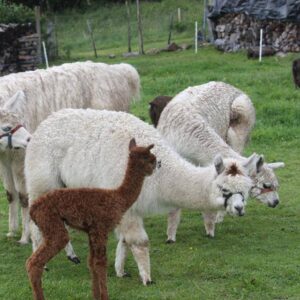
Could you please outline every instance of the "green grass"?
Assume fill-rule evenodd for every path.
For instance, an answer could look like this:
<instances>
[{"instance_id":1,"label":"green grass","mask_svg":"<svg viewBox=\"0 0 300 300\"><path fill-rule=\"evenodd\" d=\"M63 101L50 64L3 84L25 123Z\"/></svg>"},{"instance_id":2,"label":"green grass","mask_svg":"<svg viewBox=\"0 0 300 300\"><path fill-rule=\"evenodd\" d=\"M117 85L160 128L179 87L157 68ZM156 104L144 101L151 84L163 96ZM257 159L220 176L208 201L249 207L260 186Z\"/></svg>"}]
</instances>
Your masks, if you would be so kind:
<instances>
[{"instance_id":1,"label":"green grass","mask_svg":"<svg viewBox=\"0 0 300 300\"><path fill-rule=\"evenodd\" d=\"M105 55L111 53L119 54L123 52L127 52L127 17L125 5L123 3L118 5L102 5L99 7L92 7L81 13L74 11L70 11L66 14L57 14L55 18L59 51L60 56L67 56L67 50L72 58L78 58L78 52L83 53L85 57L93 57L92 46L91 39L87 29L87 20L89 20L93 29L96 42L97 51L99 55ZM145 2L141 2L143 36L145 44L151 44L152 47L162 47L166 46L168 38L171 16L173 14L173 22L172 41L184 41L188 40L192 41L194 36L194 22L198 21L200 29L203 10L203 1L193 0L188 1L181 0L177 1L173 0L165 0L160 3ZM131 12L132 51L138 51L137 31L136 10L135 1L132 1ZM181 13L182 17L181 22L186 29L182 32L176 31L177 15L177 8L181 8Z\"/></svg>"},{"instance_id":2,"label":"green grass","mask_svg":"<svg viewBox=\"0 0 300 300\"><path fill-rule=\"evenodd\" d=\"M192 50L126 59L119 55L113 61L103 56L97 60L112 63L124 61L133 64L140 73L142 85L142 99L131 107L131 112L149 123L148 102L158 95L174 95L186 87L203 83L212 80L222 80L234 85L248 93L254 103L257 114L257 120L250 143L245 152L248 155L254 151L265 154L267 161L285 161L286 167L277 171L281 186L280 192L281 202L277 208L271 209L254 200L249 201L246 215L242 218L226 217L222 224L217 225L215 239L209 239L205 237L202 220L199 216L199 212L185 211L178 232L177 244L169 245L165 244L166 216L153 216L146 219L145 224L151 243L151 263L152 277L156 284L148 287L142 286L138 278L137 268L131 254L126 264L126 269L133 277L121 279L115 277L113 268L116 239L111 235L108 248L109 252L108 286L111 299L272 299L300 299L300 261L299 257L300 205L299 175L300 165L300 91L294 88L291 76L291 61L298 56L291 54L284 58L268 57L260 63L256 60L247 60L245 53L233 54L223 54L210 47L200 48L197 56ZM50 272L45 272L43 278L44 288L47 299L91 299L90 282L86 261L88 246L86 236L73 230L71 234L75 249L83 262L79 265L74 265L67 261L63 252L49 263ZM32 251L30 246L19 246L14 239L6 239L8 212L6 200L3 192L0 204L0 299L11 300L30 299L31 293L24 266L25 261ZM81 60L92 57L92 52L86 52L79 49L74 55ZM149 43L145 48L150 48L154 45Z\"/></svg>"}]
</instances>

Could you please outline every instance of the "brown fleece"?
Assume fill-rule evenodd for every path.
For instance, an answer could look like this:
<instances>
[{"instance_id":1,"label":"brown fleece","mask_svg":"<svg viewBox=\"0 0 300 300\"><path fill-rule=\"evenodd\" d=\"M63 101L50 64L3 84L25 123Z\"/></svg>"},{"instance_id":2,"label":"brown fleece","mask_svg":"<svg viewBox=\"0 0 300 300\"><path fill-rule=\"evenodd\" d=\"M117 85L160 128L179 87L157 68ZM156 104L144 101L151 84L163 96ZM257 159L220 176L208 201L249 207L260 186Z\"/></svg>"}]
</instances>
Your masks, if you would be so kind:
<instances>
[{"instance_id":1,"label":"brown fleece","mask_svg":"<svg viewBox=\"0 0 300 300\"><path fill-rule=\"evenodd\" d=\"M234 164L233 163L227 171L226 170L226 175L236 176L237 175L242 175L242 172L241 171L235 163Z\"/></svg>"},{"instance_id":2,"label":"brown fleece","mask_svg":"<svg viewBox=\"0 0 300 300\"><path fill-rule=\"evenodd\" d=\"M106 272L107 265L106 248L108 234L120 221L123 215L127 210L137 199L141 190L145 176L151 175L156 165L156 158L150 151L153 145L146 147L137 147L133 138L128 146L130 150L126 173L123 182L119 188L113 190L93 188L61 189L55 190L43 195L34 202L30 209L30 216L39 228L43 237L43 242L27 261L26 266L30 282L32 286L34 299L37 300L43 300L44 298L41 279L43 270L46 263L65 247L69 240L68 232L65 227L65 223L72 227L83 231L87 233L89 237L90 256L89 257L89 266L92 277L92 287L94 299L108 299Z\"/></svg>"},{"instance_id":3,"label":"brown fleece","mask_svg":"<svg viewBox=\"0 0 300 300\"><path fill-rule=\"evenodd\" d=\"M157 96L154 100L149 103L150 105L149 111L150 117L155 128L156 127L157 127L159 120L161 114L166 105L171 101L172 97L168 96Z\"/></svg>"}]
</instances>

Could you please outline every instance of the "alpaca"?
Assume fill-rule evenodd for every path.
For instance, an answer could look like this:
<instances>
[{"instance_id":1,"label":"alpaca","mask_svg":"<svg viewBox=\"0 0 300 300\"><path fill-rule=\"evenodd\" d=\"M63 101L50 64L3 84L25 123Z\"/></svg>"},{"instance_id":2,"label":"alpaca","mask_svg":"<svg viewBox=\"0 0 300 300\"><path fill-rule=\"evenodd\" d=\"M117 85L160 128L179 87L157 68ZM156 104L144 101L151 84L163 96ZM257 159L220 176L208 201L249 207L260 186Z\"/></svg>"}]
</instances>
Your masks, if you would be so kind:
<instances>
[{"instance_id":1,"label":"alpaca","mask_svg":"<svg viewBox=\"0 0 300 300\"><path fill-rule=\"evenodd\" d=\"M244 148L249 138L250 133L255 121L255 111L251 101L248 96L229 84L221 82L209 82L209 83L187 88L174 97L170 103L165 107L161 114L157 128L164 137L175 149L180 155L195 164L204 166L210 164L217 153L221 154L225 157L231 157L242 161L246 159L240 154ZM283 163L268 164L264 163L264 159L261 155L257 161L256 169L250 175L255 183L251 190L251 196L256 198L271 207L277 206L279 202L279 197L277 192L279 185L273 169L284 166ZM167 242L175 242L176 238L176 232L180 219L180 210L178 209L169 213L167 236ZM217 220L222 221L222 214L219 214L219 219L214 212L204 216L204 223L207 235L213 237L215 224Z\"/></svg>"},{"instance_id":2,"label":"alpaca","mask_svg":"<svg viewBox=\"0 0 300 300\"><path fill-rule=\"evenodd\" d=\"M150 102L149 103L149 114L154 127L157 127L160 115L161 115L161 113L167 104L171 101L172 97L168 96L158 96Z\"/></svg>"},{"instance_id":3,"label":"alpaca","mask_svg":"<svg viewBox=\"0 0 300 300\"><path fill-rule=\"evenodd\" d=\"M43 242L27 261L26 266L28 274L33 290L34 299L39 300L44 299L41 283L41 279L44 267L48 261L56 255L59 251L65 247L69 240L68 233L63 223L65 223L72 227L88 233L90 250L89 265L92 277L92 286L94 299L108 299L106 279L106 265L107 261L106 252L108 233L120 222L123 215L132 204L136 201L141 190L145 177L152 174L156 165L156 158L150 151L154 146L153 144L147 147L138 147L134 138L129 142L129 156L126 173L122 184L116 190L98 189L94 188L60 189L52 191L42 196L34 202L30 209L30 215L32 219L42 232Z\"/></svg>"},{"instance_id":4,"label":"alpaca","mask_svg":"<svg viewBox=\"0 0 300 300\"><path fill-rule=\"evenodd\" d=\"M96 109L123 110L128 112L130 103L134 98L138 99L140 83L139 76L135 68L128 64L107 65L103 63L83 62L76 62L50 68L8 75L0 78L0 136L0 172L9 203L9 226L8 237L14 237L18 229L18 201L22 208L22 236L19 242L23 244L29 243L29 221L27 192L23 173L25 150L31 135L39 124L43 120L52 112L65 108L85 108L90 107ZM24 126L13 134L13 129L20 125ZM8 139L3 135L11 132L10 144Z\"/></svg>"},{"instance_id":5,"label":"alpaca","mask_svg":"<svg viewBox=\"0 0 300 300\"><path fill-rule=\"evenodd\" d=\"M30 205L34 205L34 200L44 193L60 187L74 188L85 187L116 188L122 180L125 168L124 162L128 150L124 146L130 138L135 137L138 144L143 145L155 144L153 151L161 165L159 169L151 176L146 179L138 199L125 214L117 228L118 244L116 254L115 268L118 277L123 277L126 273L124 269L125 259L130 248L138 265L139 273L144 285L151 283L149 249L149 240L143 225L143 218L148 215L168 212L172 208L186 208L210 212L224 210L235 216L242 216L245 212L245 207L252 181L247 175L249 169L255 167L256 155L243 163L233 159L224 159L220 156L216 156L214 162L207 167L197 167L188 162L173 150L154 127L127 113L121 112L73 109L65 109L53 114L42 122L34 134L27 148L25 162L25 173ZM31 222L31 236L34 249L39 245L41 238L37 227Z\"/></svg>"}]
</instances>

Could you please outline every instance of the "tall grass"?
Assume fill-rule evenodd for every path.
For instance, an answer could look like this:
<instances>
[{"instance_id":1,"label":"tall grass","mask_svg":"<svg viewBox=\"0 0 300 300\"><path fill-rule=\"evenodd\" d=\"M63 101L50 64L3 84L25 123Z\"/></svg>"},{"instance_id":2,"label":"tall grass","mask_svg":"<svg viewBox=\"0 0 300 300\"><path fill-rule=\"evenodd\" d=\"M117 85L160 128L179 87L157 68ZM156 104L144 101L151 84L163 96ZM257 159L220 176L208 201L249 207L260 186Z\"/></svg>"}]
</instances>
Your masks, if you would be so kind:
<instances>
[{"instance_id":1,"label":"tall grass","mask_svg":"<svg viewBox=\"0 0 300 300\"><path fill-rule=\"evenodd\" d=\"M281 204L273 210L254 200L249 201L245 217L241 218L226 217L223 223L217 225L216 236L213 240L205 237L202 220L197 212L185 211L178 232L177 244L171 245L165 244L166 216L153 216L146 219L145 223L151 244L151 262L152 276L156 284L144 288L139 281L137 268L131 254L126 264L126 270L133 276L121 279L115 277L113 265L116 242L114 236L110 237L108 250L109 260L108 278L110 299L210 299L215 300L222 299L300 299L300 286L299 279L300 261L299 257L300 207L299 173L300 167L300 91L294 88L291 75L291 62L297 55L291 54L284 58L271 57L263 58L262 63L247 59L245 53L225 54L217 51L211 47L203 47L196 56L194 50L124 59L119 54L115 60L110 60L104 55L97 60L111 63L126 62L133 64L140 72L142 87L142 100L131 106L131 112L149 123L148 102L158 95L174 95L186 87L203 83L212 80L221 80L234 85L249 94L255 106L257 114L257 121L245 154L248 155L254 151L265 154L267 161L285 161L286 167L276 172L281 183L280 194ZM72 231L71 235L76 251L83 262L79 265L73 265L67 261L63 252L48 264L50 271L44 274L44 286L47 299L91 299L89 275L85 262L88 250L86 235ZM0 299L18 300L30 299L31 293L24 266L25 261L31 251L30 246L21 247L15 241L6 238L8 213L4 192L2 192L0 207ZM74 56L82 60L92 57L92 50L77 48ZM72 16L61 16L61 22L66 19L65 28L66 32L71 32ZM107 17L114 20L115 14L109 15L107 10ZM110 8L113 13L122 6ZM106 51L115 51L114 47ZM148 47L155 45L150 43Z\"/></svg>"}]
</instances>

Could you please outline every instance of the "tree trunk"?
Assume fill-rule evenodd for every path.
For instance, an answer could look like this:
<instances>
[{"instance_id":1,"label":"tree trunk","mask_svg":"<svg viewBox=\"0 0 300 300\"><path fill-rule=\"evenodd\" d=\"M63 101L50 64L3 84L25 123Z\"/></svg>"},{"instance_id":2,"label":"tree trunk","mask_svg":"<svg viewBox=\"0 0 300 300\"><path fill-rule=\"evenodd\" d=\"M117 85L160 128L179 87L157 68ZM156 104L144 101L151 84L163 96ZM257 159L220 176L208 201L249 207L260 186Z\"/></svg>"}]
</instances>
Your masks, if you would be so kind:
<instances>
[{"instance_id":1,"label":"tree trunk","mask_svg":"<svg viewBox=\"0 0 300 300\"><path fill-rule=\"evenodd\" d=\"M138 29L138 34L139 48L139 52L140 54L144 54L143 41L142 25L141 18L140 5L139 0L136 0L137 9L137 13Z\"/></svg>"}]
</instances>

